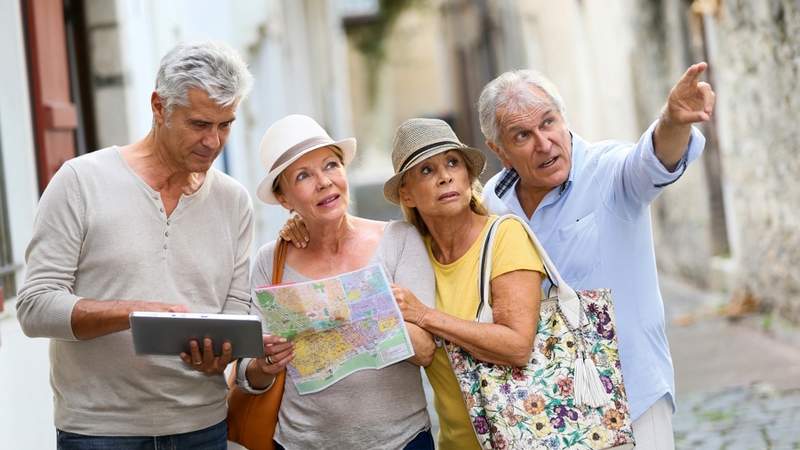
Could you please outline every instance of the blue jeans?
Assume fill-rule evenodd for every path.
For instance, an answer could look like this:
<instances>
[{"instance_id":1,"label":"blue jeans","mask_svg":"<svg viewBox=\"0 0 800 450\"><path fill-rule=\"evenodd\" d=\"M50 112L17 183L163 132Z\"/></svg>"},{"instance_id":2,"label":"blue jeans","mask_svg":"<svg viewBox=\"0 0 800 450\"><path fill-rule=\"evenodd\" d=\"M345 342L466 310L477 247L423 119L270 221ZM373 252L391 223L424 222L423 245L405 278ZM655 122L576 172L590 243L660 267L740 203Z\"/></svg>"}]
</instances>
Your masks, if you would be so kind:
<instances>
[{"instance_id":1,"label":"blue jeans","mask_svg":"<svg viewBox=\"0 0 800 450\"><path fill-rule=\"evenodd\" d=\"M415 438L404 447L403 450L434 450L434 442L432 434L429 430L424 430L418 434ZM286 450L278 442L273 441L276 450Z\"/></svg>"},{"instance_id":2,"label":"blue jeans","mask_svg":"<svg viewBox=\"0 0 800 450\"><path fill-rule=\"evenodd\" d=\"M410 442L405 446L403 450L434 450L434 440L432 434L430 430L426 430L421 432Z\"/></svg>"},{"instance_id":3,"label":"blue jeans","mask_svg":"<svg viewBox=\"0 0 800 450\"><path fill-rule=\"evenodd\" d=\"M215 425L198 431L179 434L152 437L142 436L88 436L57 430L57 450L181 450L185 449L212 450L227 450L227 423L223 421Z\"/></svg>"}]
</instances>

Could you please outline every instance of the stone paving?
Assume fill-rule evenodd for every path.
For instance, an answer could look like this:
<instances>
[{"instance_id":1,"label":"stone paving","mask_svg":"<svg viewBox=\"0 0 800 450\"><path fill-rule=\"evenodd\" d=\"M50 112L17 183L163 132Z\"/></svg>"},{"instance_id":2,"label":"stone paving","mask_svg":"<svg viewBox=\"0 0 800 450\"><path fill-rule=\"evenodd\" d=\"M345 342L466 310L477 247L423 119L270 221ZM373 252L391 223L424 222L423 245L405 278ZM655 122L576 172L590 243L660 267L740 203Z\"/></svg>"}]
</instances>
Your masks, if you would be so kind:
<instances>
[{"instance_id":1,"label":"stone paving","mask_svg":"<svg viewBox=\"0 0 800 450\"><path fill-rule=\"evenodd\" d=\"M764 318L752 317L734 322L705 312L724 302L724 298L696 290L662 277L662 286L668 323L667 327L676 374L677 410L673 420L676 450L769 450L800 449L800 348L789 335L800 336L798 329L784 330L784 334L779 340L761 330ZM695 313L700 319L688 325L676 325L676 317Z\"/></svg>"},{"instance_id":2,"label":"stone paving","mask_svg":"<svg viewBox=\"0 0 800 450\"><path fill-rule=\"evenodd\" d=\"M728 388L716 392L690 395L684 397L676 414L674 424L676 449L709 450L757 450L800 449L800 389L778 390L767 384L757 383L752 385Z\"/></svg>"}]
</instances>

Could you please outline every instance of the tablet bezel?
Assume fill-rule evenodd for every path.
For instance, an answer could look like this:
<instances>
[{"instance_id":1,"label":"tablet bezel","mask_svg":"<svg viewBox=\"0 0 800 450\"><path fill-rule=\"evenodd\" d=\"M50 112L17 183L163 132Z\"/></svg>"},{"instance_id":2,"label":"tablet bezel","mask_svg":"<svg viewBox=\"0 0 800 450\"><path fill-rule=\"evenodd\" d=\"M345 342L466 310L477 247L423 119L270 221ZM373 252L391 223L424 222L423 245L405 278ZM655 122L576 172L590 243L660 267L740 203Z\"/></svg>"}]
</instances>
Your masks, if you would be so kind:
<instances>
[{"instance_id":1,"label":"tablet bezel","mask_svg":"<svg viewBox=\"0 0 800 450\"><path fill-rule=\"evenodd\" d=\"M143 355L168 355L177 356L182 352L189 352L189 342L193 339L198 339L202 348L202 338L211 337L215 356L221 356L223 341L231 341L234 358L247 357L259 357L264 355L261 324L260 317L252 315L239 315L196 313L142 312L132 312L129 317L135 353Z\"/></svg>"}]
</instances>

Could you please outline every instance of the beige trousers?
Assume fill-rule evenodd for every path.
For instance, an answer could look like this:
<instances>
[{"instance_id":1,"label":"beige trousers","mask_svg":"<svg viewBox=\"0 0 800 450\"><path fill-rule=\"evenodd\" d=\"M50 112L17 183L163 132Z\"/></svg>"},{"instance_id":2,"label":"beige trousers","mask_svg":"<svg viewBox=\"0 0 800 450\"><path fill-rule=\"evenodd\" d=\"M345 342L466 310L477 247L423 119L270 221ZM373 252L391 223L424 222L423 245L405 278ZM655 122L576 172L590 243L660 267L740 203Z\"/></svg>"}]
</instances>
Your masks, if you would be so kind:
<instances>
[{"instance_id":1,"label":"beige trousers","mask_svg":"<svg viewBox=\"0 0 800 450\"><path fill-rule=\"evenodd\" d=\"M634 421L632 425L634 437L636 443L635 450L675 450L674 442L672 422L673 409L669 397L665 395L650 407L644 414Z\"/></svg>"}]
</instances>

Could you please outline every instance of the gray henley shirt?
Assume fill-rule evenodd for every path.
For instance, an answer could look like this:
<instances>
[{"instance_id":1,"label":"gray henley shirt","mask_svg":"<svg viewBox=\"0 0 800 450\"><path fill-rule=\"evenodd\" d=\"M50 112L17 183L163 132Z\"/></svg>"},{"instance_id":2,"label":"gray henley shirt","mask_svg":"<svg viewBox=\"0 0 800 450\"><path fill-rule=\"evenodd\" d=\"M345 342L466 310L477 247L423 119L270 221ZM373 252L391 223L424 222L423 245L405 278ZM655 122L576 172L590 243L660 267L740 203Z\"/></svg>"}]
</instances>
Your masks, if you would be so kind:
<instances>
[{"instance_id":1,"label":"gray henley shirt","mask_svg":"<svg viewBox=\"0 0 800 450\"><path fill-rule=\"evenodd\" d=\"M123 159L118 147L110 147L67 161L54 176L40 200L31 241L26 254L27 276L18 293L18 318L27 336L50 338L51 383L54 394L56 428L85 435L165 435L194 431L216 424L226 418L226 384L222 375L208 376L187 367L178 356L139 356L134 353L130 331L118 332L90 340L78 341L71 330L71 312L79 298L159 301L187 305L191 312L246 314L250 309L249 258L252 239L252 205L246 190L232 178L212 168L200 189L191 195L182 196L175 210L167 217L159 194L138 177Z\"/></svg>"}]
</instances>

